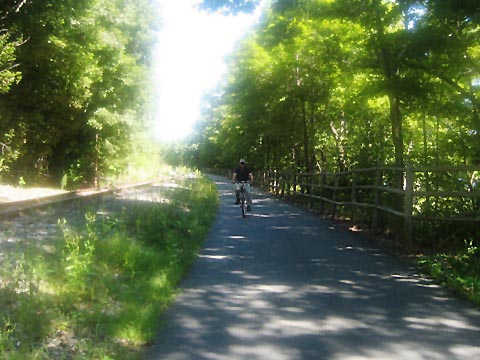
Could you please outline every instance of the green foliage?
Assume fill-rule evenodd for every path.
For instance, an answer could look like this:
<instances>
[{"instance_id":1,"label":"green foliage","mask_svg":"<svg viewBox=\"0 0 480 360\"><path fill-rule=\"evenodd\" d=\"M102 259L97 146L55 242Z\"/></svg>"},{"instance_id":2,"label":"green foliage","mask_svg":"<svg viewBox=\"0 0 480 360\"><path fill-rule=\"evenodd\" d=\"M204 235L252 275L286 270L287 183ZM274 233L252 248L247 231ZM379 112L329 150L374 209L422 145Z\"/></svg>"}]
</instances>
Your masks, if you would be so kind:
<instances>
[{"instance_id":1,"label":"green foliage","mask_svg":"<svg viewBox=\"0 0 480 360\"><path fill-rule=\"evenodd\" d=\"M480 306L480 247L473 245L473 242L469 242L461 252L454 254L439 254L431 256L424 256L419 259L419 264L427 273L435 278L439 282L471 300Z\"/></svg>"},{"instance_id":2,"label":"green foliage","mask_svg":"<svg viewBox=\"0 0 480 360\"><path fill-rule=\"evenodd\" d=\"M227 13L252 12L258 4L260 0L202 0L199 5L199 8L204 10L211 11L221 11Z\"/></svg>"},{"instance_id":3,"label":"green foliage","mask_svg":"<svg viewBox=\"0 0 480 360\"><path fill-rule=\"evenodd\" d=\"M33 241L26 250L18 249L23 255L13 254L2 262L0 269L0 350L5 358L105 358L128 359L141 358L141 346L151 341L157 328L160 314L174 297L176 286L191 264L213 220L218 202L215 185L198 174L185 171L177 173L175 180L177 187L167 188L158 187L151 193L153 202L137 200L114 200L121 203L108 213L86 211L84 221L76 224L58 220L64 236L37 247Z\"/></svg>"},{"instance_id":4,"label":"green foliage","mask_svg":"<svg viewBox=\"0 0 480 360\"><path fill-rule=\"evenodd\" d=\"M333 1L318 0L314 1L275 1L260 27L240 44L230 61L230 72L221 96L207 100L209 104L197 129L197 136L186 149L186 161L199 167L230 166L239 155L248 157L259 168L288 168L302 171L316 169L335 171L356 167L370 167L379 163L403 165L405 159L424 165L435 164L478 164L480 126L478 81L480 70L476 64L480 54L478 6L453 6L451 2L409 1L394 2L339 0ZM395 179L398 188L402 183L401 179Z\"/></svg>"},{"instance_id":5,"label":"green foliage","mask_svg":"<svg viewBox=\"0 0 480 360\"><path fill-rule=\"evenodd\" d=\"M243 40L229 60L230 70L220 95L205 99L208 103L201 122L197 126L196 136L185 147L183 160L192 166L203 168L232 168L240 157L246 157L254 171L274 169L279 171L298 172L322 171L335 172L381 165L404 167L406 160L416 166L467 165L480 165L480 153L480 25L479 21L480 5L473 2L431 1L316 0L309 1L278 0L274 2L256 31ZM447 173L444 177L426 173L416 175L415 186L427 191L477 191L478 183L472 174ZM445 214L476 216L479 205L467 199L455 200L437 197L429 199L421 198L415 205L415 214L432 216ZM456 229L445 229L432 222L421 224L422 234L429 234L431 238L418 240L423 244L432 243L441 235L443 243L460 244L476 230L450 236ZM404 186L403 174L399 171L388 174L388 184L400 189ZM381 198L402 212L402 202L399 196L384 193ZM395 228L395 221L389 218L386 223L390 229Z\"/></svg>"},{"instance_id":6,"label":"green foliage","mask_svg":"<svg viewBox=\"0 0 480 360\"><path fill-rule=\"evenodd\" d=\"M14 42L10 41L10 37L8 33L6 34L0 34L0 95L8 92L14 84L20 82L21 73L15 70L16 67L15 62L16 59L15 54L15 48L17 44Z\"/></svg>"},{"instance_id":7,"label":"green foliage","mask_svg":"<svg viewBox=\"0 0 480 360\"><path fill-rule=\"evenodd\" d=\"M118 160L124 159L131 150L131 139L133 132L146 123L145 105L150 101L148 93L149 81L147 74L156 25L155 10L151 1L89 0L80 2L71 1L9 2L4 8L3 26L9 30L8 35L0 33L0 125L0 133L12 134L7 141L0 140L9 149L3 167L5 181L23 176L30 181L46 179L53 184L58 184L67 172L70 186L78 186L79 181L92 183L95 178L111 176L122 172L125 165ZM13 42L12 38L25 40L21 46ZM12 67L14 60L18 67ZM22 80L16 85L21 75Z\"/></svg>"}]
</instances>

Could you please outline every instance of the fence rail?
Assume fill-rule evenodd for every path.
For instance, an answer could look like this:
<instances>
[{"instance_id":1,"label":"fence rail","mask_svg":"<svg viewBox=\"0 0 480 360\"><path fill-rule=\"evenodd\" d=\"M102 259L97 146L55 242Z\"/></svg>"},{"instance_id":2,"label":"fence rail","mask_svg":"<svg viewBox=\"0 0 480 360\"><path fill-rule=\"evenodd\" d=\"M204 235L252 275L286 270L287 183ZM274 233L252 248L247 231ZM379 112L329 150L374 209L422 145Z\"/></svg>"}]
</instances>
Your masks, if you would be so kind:
<instances>
[{"instance_id":1,"label":"fence rail","mask_svg":"<svg viewBox=\"0 0 480 360\"><path fill-rule=\"evenodd\" d=\"M412 239L412 223L417 220L473 223L480 224L480 166L455 166L417 167L407 164L406 168L380 166L371 168L357 169L334 173L325 172L303 173L273 170L256 173L256 181L265 189L277 195L287 197L300 197L306 199L311 207L314 203L324 213L326 209L335 218L338 207L350 208L350 216L353 220L357 209L372 209L371 226L374 231L378 230L380 213L386 213L401 218L403 222L403 239L409 243ZM396 179L403 179L401 186L394 186Z\"/></svg>"}]
</instances>

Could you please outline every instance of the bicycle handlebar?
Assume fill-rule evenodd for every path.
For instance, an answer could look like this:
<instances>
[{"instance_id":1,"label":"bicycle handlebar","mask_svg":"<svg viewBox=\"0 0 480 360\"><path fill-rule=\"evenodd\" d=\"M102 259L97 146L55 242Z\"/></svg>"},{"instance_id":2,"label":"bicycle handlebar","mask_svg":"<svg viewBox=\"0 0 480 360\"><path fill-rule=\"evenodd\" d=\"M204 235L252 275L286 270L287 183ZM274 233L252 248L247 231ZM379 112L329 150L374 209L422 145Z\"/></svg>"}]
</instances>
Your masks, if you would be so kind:
<instances>
[{"instance_id":1,"label":"bicycle handlebar","mask_svg":"<svg viewBox=\"0 0 480 360\"><path fill-rule=\"evenodd\" d=\"M250 184L248 185L252 186L252 182L248 181L234 181L233 184L239 184L243 185Z\"/></svg>"}]
</instances>

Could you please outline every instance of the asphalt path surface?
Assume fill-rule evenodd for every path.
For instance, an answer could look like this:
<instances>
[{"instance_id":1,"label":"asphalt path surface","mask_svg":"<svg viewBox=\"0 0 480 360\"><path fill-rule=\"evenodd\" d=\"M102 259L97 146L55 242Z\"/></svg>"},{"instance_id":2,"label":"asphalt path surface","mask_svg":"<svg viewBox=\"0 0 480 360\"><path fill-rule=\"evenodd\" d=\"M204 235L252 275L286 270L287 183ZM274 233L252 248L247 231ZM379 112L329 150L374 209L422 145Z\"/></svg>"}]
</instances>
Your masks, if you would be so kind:
<instances>
[{"instance_id":1,"label":"asphalt path surface","mask_svg":"<svg viewBox=\"0 0 480 360\"><path fill-rule=\"evenodd\" d=\"M243 220L239 207L233 205L234 198L232 184L219 177L214 177L218 187L221 203L218 215L205 244L189 275L181 285L181 291L175 302L165 314L158 338L147 354L147 359L226 359L230 360L243 359L340 359L480 359L480 312L468 303L456 298L403 262L382 252L355 234L338 228L334 224L324 221L306 211L273 199L266 194L254 190L253 212Z\"/></svg>"}]
</instances>

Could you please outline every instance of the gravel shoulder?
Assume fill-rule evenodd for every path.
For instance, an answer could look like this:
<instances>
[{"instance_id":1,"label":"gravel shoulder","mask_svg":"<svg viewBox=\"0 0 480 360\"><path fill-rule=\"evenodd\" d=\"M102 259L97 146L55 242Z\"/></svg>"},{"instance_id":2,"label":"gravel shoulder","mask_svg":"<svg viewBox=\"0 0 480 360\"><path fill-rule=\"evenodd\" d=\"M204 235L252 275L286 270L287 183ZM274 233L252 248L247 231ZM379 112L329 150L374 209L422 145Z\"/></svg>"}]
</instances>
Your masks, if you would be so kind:
<instances>
[{"instance_id":1,"label":"gravel shoulder","mask_svg":"<svg viewBox=\"0 0 480 360\"><path fill-rule=\"evenodd\" d=\"M85 213L91 213L98 217L113 217L122 210L119 206L119 202L114 200L118 198L148 200L159 202L161 194L158 190L158 186L142 188L127 188L99 196L81 198L33 207L28 209L0 216L0 261L13 256L12 260L28 246L38 247L39 251L50 251L55 239L63 236L59 221L65 220L66 228L74 228L79 227L85 223ZM40 188L25 189L1 185L0 190L1 199L7 199L3 204L61 194L66 192L60 190ZM162 183L158 185L167 191L170 185Z\"/></svg>"},{"instance_id":2,"label":"gravel shoulder","mask_svg":"<svg viewBox=\"0 0 480 360\"><path fill-rule=\"evenodd\" d=\"M0 204L5 203L24 200L35 199L41 197L55 195L60 194L68 192L66 191L57 189L47 188L31 188L17 187L9 185L0 185Z\"/></svg>"}]
</instances>

